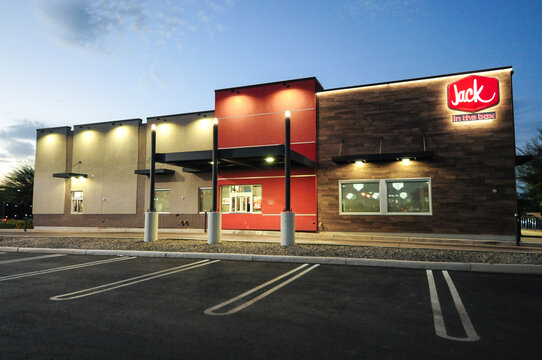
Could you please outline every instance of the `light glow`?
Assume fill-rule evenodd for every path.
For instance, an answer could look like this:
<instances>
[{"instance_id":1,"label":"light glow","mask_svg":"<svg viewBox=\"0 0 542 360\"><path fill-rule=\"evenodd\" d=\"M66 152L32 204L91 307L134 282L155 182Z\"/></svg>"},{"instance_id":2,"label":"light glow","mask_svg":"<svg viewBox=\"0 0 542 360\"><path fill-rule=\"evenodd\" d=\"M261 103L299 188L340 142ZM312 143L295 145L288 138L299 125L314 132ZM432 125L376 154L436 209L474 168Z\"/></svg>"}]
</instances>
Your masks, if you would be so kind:
<instances>
[{"instance_id":1,"label":"light glow","mask_svg":"<svg viewBox=\"0 0 542 360\"><path fill-rule=\"evenodd\" d=\"M410 164L411 160L407 158L403 158L401 161L402 163L406 165L406 164Z\"/></svg>"},{"instance_id":2,"label":"light glow","mask_svg":"<svg viewBox=\"0 0 542 360\"><path fill-rule=\"evenodd\" d=\"M151 127L151 131L156 131L156 124L152 124Z\"/></svg>"},{"instance_id":3,"label":"light glow","mask_svg":"<svg viewBox=\"0 0 542 360\"><path fill-rule=\"evenodd\" d=\"M266 157L265 160L267 163L273 163L275 160L275 158L270 156L268 157Z\"/></svg>"},{"instance_id":4,"label":"light glow","mask_svg":"<svg viewBox=\"0 0 542 360\"><path fill-rule=\"evenodd\" d=\"M288 118L290 118L291 114L289 110L288 109L285 113L285 117Z\"/></svg>"},{"instance_id":5,"label":"light glow","mask_svg":"<svg viewBox=\"0 0 542 360\"><path fill-rule=\"evenodd\" d=\"M218 119L215 117L213 120L213 124L216 125L218 125Z\"/></svg>"},{"instance_id":6,"label":"light glow","mask_svg":"<svg viewBox=\"0 0 542 360\"><path fill-rule=\"evenodd\" d=\"M355 161L355 165L358 167L362 167L364 165L363 161Z\"/></svg>"},{"instance_id":7,"label":"light glow","mask_svg":"<svg viewBox=\"0 0 542 360\"><path fill-rule=\"evenodd\" d=\"M364 188L364 184L355 184L353 185L354 189L356 189L358 191L362 190Z\"/></svg>"}]
</instances>

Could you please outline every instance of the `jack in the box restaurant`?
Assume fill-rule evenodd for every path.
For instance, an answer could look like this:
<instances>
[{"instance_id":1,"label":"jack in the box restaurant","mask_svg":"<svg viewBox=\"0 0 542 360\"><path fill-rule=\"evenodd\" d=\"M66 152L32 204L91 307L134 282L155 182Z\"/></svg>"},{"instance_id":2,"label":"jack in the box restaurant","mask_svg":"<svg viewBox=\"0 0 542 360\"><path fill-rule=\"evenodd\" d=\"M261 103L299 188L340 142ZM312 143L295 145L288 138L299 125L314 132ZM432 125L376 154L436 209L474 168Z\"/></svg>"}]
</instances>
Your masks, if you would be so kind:
<instances>
[{"instance_id":1,"label":"jack in the box restaurant","mask_svg":"<svg viewBox=\"0 0 542 360\"><path fill-rule=\"evenodd\" d=\"M514 122L511 67L492 69L330 89L325 89L315 77L244 86L215 90L215 110L148 117L145 124L141 119L119 120L37 130L34 200L34 224L37 229L109 229L142 230L152 199L159 219L159 228L204 231L213 202L213 126L217 128L217 173L216 206L221 215L221 230L278 231L281 227L281 213L285 211L285 160L290 159L290 208L295 217L295 232L331 234L342 233L401 235L427 237L514 240L516 203ZM156 138L154 182L154 197L150 197L151 153L151 128L154 124ZM285 156L285 111L290 117L290 156Z\"/></svg>"}]
</instances>

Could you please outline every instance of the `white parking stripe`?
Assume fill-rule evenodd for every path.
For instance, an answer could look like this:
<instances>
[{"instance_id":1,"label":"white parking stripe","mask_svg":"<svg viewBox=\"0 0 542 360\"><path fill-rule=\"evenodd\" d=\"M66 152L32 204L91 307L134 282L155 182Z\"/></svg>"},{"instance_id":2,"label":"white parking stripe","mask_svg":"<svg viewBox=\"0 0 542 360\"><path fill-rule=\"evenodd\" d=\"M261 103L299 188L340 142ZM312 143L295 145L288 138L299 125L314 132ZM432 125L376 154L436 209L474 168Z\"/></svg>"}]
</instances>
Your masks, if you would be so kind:
<instances>
[{"instance_id":1,"label":"white parking stripe","mask_svg":"<svg viewBox=\"0 0 542 360\"><path fill-rule=\"evenodd\" d=\"M54 254L52 255L48 255L38 256L28 257L16 259L6 260L0 261L0 264L5 264L21 262L30 261L48 258L64 256L67 254Z\"/></svg>"},{"instance_id":2,"label":"white parking stripe","mask_svg":"<svg viewBox=\"0 0 542 360\"><path fill-rule=\"evenodd\" d=\"M40 275L57 272L70 270L110 263L120 261L135 259L137 257L118 257L120 258L115 258L104 260L89 262L80 264L61 267L48 269L44 270L30 272L11 275L0 277L0 282L10 280Z\"/></svg>"},{"instance_id":3,"label":"white parking stripe","mask_svg":"<svg viewBox=\"0 0 542 360\"><path fill-rule=\"evenodd\" d=\"M258 301L267 296L300 277L304 275L315 268L319 266L319 264L316 264L309 268L296 275L265 292L251 300L244 303L238 306L233 309L226 312L220 313L215 312L215 310L219 309L255 292L273 283L298 271L308 266L310 264L304 264L291 271L288 272L265 283L250 290L236 297L210 308L204 311L205 314L210 315L230 315L237 312L242 310Z\"/></svg>"},{"instance_id":4,"label":"white parking stripe","mask_svg":"<svg viewBox=\"0 0 542 360\"><path fill-rule=\"evenodd\" d=\"M428 280L433 314L435 331L438 336L450 340L466 342L471 342L480 340L479 336L476 332L454 284L450 276L447 271L442 271L449 288L464 329L467 336L466 338L461 338L450 336L447 333L443 316L433 275L432 270L426 270Z\"/></svg>"},{"instance_id":5,"label":"white parking stripe","mask_svg":"<svg viewBox=\"0 0 542 360\"><path fill-rule=\"evenodd\" d=\"M143 275L119 281L99 286L65 294L55 296L50 298L50 300L55 300L59 301L75 299L93 295L123 287L133 285L138 283L184 271L218 262L219 260L210 261L209 259L188 264Z\"/></svg>"}]
</instances>

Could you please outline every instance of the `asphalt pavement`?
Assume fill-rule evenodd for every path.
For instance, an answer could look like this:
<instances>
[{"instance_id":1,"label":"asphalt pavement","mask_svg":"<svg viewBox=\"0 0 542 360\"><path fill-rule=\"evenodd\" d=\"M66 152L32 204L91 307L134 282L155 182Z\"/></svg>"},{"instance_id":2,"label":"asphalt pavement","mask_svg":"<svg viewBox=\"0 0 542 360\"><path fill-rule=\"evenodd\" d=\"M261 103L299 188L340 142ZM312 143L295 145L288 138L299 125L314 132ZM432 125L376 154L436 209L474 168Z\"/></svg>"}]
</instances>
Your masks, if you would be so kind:
<instances>
[{"instance_id":1,"label":"asphalt pavement","mask_svg":"<svg viewBox=\"0 0 542 360\"><path fill-rule=\"evenodd\" d=\"M542 352L542 343L538 342L542 321L539 298L542 293L542 276L478 273L429 269L421 270L297 263L244 262L204 259L141 258L129 256L80 256L60 254L26 254L6 252L0 255L0 359L228 359L251 358L274 359L362 359L535 359Z\"/></svg>"}]
</instances>

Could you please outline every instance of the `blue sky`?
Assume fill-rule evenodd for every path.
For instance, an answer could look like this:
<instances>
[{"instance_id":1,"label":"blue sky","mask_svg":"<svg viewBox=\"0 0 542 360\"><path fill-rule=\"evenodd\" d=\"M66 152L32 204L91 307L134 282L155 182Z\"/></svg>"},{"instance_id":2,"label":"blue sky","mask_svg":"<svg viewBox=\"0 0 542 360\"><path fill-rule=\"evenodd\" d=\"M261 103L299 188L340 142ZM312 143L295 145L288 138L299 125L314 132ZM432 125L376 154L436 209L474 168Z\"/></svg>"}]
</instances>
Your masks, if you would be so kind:
<instances>
[{"instance_id":1,"label":"blue sky","mask_svg":"<svg viewBox=\"0 0 542 360\"><path fill-rule=\"evenodd\" d=\"M0 178L19 160L33 162L35 131L37 127L68 126L79 124L214 109L214 89L316 75L325 88L330 88L436 75L512 65L514 69L513 85L517 144L521 147L542 127L542 75L540 68L542 49L542 1L440 1L418 0L273 1L209 0L194 1L140 0L111 1L51 0L34 1L0 0L0 124Z\"/></svg>"}]
</instances>

